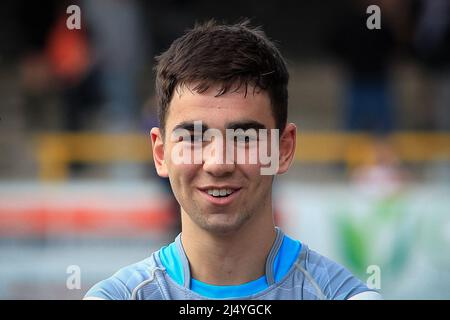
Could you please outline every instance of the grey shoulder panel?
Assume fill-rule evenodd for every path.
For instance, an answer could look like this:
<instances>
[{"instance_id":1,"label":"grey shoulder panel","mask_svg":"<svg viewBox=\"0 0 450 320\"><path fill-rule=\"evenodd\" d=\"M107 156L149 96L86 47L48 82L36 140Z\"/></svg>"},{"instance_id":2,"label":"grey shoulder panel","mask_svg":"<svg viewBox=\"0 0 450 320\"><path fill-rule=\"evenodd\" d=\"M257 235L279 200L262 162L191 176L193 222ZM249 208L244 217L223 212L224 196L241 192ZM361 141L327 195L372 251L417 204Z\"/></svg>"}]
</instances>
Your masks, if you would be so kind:
<instances>
[{"instance_id":1,"label":"grey shoulder panel","mask_svg":"<svg viewBox=\"0 0 450 320\"><path fill-rule=\"evenodd\" d=\"M154 290L156 296L160 291L157 285L154 285L155 279L155 272L165 270L158 266L154 258L155 252L150 257L137 263L122 268L109 278L101 281L95 285L86 293L85 297L93 297L111 300L120 300L139 299L146 298L147 295L152 296L150 293L150 289ZM141 293L145 290L145 294Z\"/></svg>"},{"instance_id":2,"label":"grey shoulder panel","mask_svg":"<svg viewBox=\"0 0 450 320\"><path fill-rule=\"evenodd\" d=\"M370 290L367 286L352 274L348 269L324 256L323 256L304 245L302 252L296 265L300 272L304 273L306 278L317 294L318 299L344 300L356 294Z\"/></svg>"}]
</instances>

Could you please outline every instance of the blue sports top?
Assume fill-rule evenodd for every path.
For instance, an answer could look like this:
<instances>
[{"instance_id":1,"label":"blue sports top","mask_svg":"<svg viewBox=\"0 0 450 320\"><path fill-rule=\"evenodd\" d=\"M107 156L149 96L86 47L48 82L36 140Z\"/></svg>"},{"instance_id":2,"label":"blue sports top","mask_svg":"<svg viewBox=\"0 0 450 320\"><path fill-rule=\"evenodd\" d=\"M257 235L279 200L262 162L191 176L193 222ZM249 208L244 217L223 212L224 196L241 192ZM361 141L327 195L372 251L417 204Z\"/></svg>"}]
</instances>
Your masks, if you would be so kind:
<instances>
[{"instance_id":1,"label":"blue sports top","mask_svg":"<svg viewBox=\"0 0 450 320\"><path fill-rule=\"evenodd\" d=\"M182 286L186 283L192 291L209 298L227 298L241 296L248 296L264 290L269 286L267 278L267 273L273 277L275 282L280 280L289 270L296 260L301 248L300 242L292 239L287 236L277 238L268 258L275 254L275 258L272 262L267 259L271 267L266 270L266 274L258 279L239 285L219 286L205 283L190 277L189 272L186 272L186 279L184 270L189 270L189 263L182 246L180 234L174 242L159 251L159 257L162 264L171 278L178 284Z\"/></svg>"},{"instance_id":2,"label":"blue sports top","mask_svg":"<svg viewBox=\"0 0 450 320\"><path fill-rule=\"evenodd\" d=\"M271 300L280 299L378 299L382 297L352 275L347 269L309 249L306 245L285 235L280 229L276 228L277 234L273 245L266 260L265 275L255 280L238 285L221 286L204 283L191 277L189 263L181 242L181 234L170 244L153 253L149 258L121 269L111 277L96 284L85 295L85 299L110 299L114 300L157 299L267 299Z\"/></svg>"}]
</instances>

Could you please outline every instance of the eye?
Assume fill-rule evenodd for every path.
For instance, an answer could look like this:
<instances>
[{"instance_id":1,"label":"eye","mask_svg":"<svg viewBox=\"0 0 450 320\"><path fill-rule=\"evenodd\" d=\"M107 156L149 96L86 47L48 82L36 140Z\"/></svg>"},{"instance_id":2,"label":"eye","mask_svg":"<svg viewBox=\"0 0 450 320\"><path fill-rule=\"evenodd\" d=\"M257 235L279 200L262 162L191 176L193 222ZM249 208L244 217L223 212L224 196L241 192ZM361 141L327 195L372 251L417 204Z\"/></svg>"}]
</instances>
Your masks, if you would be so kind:
<instances>
[{"instance_id":1,"label":"eye","mask_svg":"<svg viewBox=\"0 0 450 320\"><path fill-rule=\"evenodd\" d=\"M201 134L195 134L191 133L193 134L187 134L180 136L179 135L178 142L188 143L189 144L198 143L202 143L203 141L203 135Z\"/></svg>"},{"instance_id":2,"label":"eye","mask_svg":"<svg viewBox=\"0 0 450 320\"><path fill-rule=\"evenodd\" d=\"M257 135L249 134L251 135L238 135L234 136L234 142L245 142L247 144L254 141L257 141L258 138Z\"/></svg>"}]
</instances>

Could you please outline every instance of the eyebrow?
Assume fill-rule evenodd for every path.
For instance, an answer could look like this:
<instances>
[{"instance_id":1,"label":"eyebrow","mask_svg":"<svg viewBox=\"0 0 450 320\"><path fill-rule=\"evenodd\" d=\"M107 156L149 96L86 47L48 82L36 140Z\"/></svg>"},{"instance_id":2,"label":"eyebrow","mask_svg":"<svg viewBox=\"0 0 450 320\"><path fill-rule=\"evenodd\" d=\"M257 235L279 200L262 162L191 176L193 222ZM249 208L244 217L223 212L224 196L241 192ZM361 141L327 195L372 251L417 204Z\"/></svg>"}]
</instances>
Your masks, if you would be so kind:
<instances>
[{"instance_id":1,"label":"eyebrow","mask_svg":"<svg viewBox=\"0 0 450 320\"><path fill-rule=\"evenodd\" d=\"M242 129L245 131L249 129L253 129L257 130L262 129L266 129L266 126L263 124L257 121L251 120L245 120L243 121L238 121L227 123L226 128L227 129L231 129L235 130L238 129Z\"/></svg>"},{"instance_id":2,"label":"eyebrow","mask_svg":"<svg viewBox=\"0 0 450 320\"><path fill-rule=\"evenodd\" d=\"M230 122L226 124L226 129L231 129L233 130L242 129L245 131L249 129L253 129L257 130L262 129L266 129L265 125L257 121L251 120L244 120L242 121L236 121ZM195 128L194 123L194 121L183 121L175 126L172 131L175 131L179 129L184 129L188 131L192 131L193 132ZM202 123L202 133L209 129L208 125Z\"/></svg>"},{"instance_id":3,"label":"eyebrow","mask_svg":"<svg viewBox=\"0 0 450 320\"><path fill-rule=\"evenodd\" d=\"M195 128L194 123L193 121L183 121L175 126L172 131L172 132L180 129L184 129L188 131L194 131ZM204 133L208 128L208 126L204 124L202 124L202 133Z\"/></svg>"}]
</instances>

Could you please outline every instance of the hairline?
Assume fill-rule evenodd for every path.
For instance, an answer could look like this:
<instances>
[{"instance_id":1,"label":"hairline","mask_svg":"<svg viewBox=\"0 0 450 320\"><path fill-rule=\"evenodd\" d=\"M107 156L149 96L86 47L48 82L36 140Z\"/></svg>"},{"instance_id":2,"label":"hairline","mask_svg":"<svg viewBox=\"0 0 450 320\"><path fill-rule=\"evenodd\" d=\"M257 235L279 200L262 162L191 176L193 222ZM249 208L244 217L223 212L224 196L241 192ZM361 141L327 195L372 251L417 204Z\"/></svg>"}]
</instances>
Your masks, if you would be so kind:
<instances>
[{"instance_id":1,"label":"hairline","mask_svg":"<svg viewBox=\"0 0 450 320\"><path fill-rule=\"evenodd\" d=\"M160 123L160 130L162 135L163 141L165 137L167 120L170 113L172 103L174 95L184 88L188 90L192 93L202 94L215 87L219 87L218 94L214 97L219 97L226 94L233 93L238 93L245 84L247 87L253 87L253 90L245 90L244 96L246 97L249 92L250 92L254 95L259 92L264 92L266 93L270 103L270 114L274 121L276 129L283 130L287 126L287 121L281 125L283 126L278 128L277 118L275 115L275 106L269 90L262 88L256 84L252 82L246 83L239 83L239 80L232 82L230 88L236 87L234 90L228 90L222 93L220 88L222 88L225 82L211 80L211 81L206 80L205 82L197 80L187 82L185 81L181 81L175 85L170 100L167 104L167 107L165 111L164 123ZM201 83L206 83L204 82L210 83L206 91L200 92L194 88ZM191 86L194 84L194 87Z\"/></svg>"}]
</instances>

